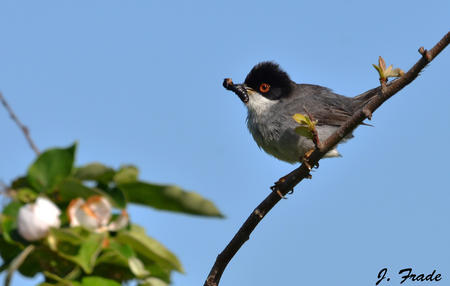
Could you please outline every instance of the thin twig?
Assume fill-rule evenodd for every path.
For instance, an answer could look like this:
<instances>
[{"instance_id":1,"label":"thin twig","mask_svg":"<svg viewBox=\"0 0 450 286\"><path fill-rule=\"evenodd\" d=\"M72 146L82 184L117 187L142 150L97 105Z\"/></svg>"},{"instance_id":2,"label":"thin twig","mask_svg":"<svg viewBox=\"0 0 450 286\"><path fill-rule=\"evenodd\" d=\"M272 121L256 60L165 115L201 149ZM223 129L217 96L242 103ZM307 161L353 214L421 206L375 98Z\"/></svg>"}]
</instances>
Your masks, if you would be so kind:
<instances>
[{"instance_id":1,"label":"thin twig","mask_svg":"<svg viewBox=\"0 0 450 286\"><path fill-rule=\"evenodd\" d=\"M35 247L33 244L30 244L16 257L12 260L8 268L7 275L6 275L4 284L5 286L9 286L11 282L13 274L24 262L27 257L34 251Z\"/></svg>"},{"instance_id":2,"label":"thin twig","mask_svg":"<svg viewBox=\"0 0 450 286\"><path fill-rule=\"evenodd\" d=\"M18 126L22 131L25 137L33 151L38 155L40 154L39 150L33 141L30 135L29 129L23 124L15 114L11 107L10 107L8 103L1 92L0 93L0 100L12 119Z\"/></svg>"},{"instance_id":3,"label":"thin twig","mask_svg":"<svg viewBox=\"0 0 450 286\"><path fill-rule=\"evenodd\" d=\"M320 148L316 148L309 158L308 163L313 166L330 150L335 146L367 118L371 117L372 113L387 100L415 79L423 68L437 56L450 42L450 31L430 50L425 52L421 49L422 56L419 60L408 72L398 79L393 81L384 88L382 93L380 87L373 89L365 93L378 93L369 102L358 111L324 142L323 141ZM268 212L280 201L281 197L278 193L285 195L297 185L300 181L310 176L310 170L304 162L300 167L294 170L276 183L274 187L275 191L270 193L257 207L247 219L224 250L219 254L203 286L217 286L226 267L230 261L244 243L248 240L251 233Z\"/></svg>"}]
</instances>

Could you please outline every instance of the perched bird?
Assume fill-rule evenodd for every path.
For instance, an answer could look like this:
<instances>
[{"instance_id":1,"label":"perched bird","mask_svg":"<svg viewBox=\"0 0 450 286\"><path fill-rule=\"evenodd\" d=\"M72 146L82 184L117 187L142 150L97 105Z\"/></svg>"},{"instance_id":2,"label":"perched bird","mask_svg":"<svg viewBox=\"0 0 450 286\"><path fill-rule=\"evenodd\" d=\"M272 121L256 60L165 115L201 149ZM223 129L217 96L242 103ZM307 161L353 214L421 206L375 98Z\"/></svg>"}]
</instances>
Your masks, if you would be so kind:
<instances>
[{"instance_id":1,"label":"perched bird","mask_svg":"<svg viewBox=\"0 0 450 286\"><path fill-rule=\"evenodd\" d=\"M269 154L283 161L291 163L300 162L305 154L314 147L313 141L295 132L295 128L299 126L292 117L296 113L312 116L313 120L317 120L316 130L320 141L324 141L344 122L366 103L376 93L369 92L353 98L347 97L333 93L330 89L318 85L298 84L291 80L288 74L284 71L275 62L260 62L250 71L243 84L234 85L233 89L248 108L247 125L249 130L259 147ZM335 147L323 157L340 157L339 153ZM354 137L350 134L346 139ZM227 89L227 84L225 80L224 85Z\"/></svg>"}]
</instances>

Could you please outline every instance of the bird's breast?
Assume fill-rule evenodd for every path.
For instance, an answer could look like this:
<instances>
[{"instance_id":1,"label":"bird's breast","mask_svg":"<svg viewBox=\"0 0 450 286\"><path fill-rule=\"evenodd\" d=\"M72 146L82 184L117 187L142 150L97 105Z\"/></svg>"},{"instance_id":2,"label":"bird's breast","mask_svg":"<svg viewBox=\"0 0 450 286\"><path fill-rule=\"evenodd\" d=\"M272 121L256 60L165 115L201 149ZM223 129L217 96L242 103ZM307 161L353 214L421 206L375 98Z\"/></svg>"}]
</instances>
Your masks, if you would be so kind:
<instances>
[{"instance_id":1,"label":"bird's breast","mask_svg":"<svg viewBox=\"0 0 450 286\"><path fill-rule=\"evenodd\" d=\"M298 162L305 152L313 147L312 141L297 134L291 124L287 124L287 118L278 118L275 116L269 117L259 116L249 110L249 113L247 119L247 125L249 130L258 146L264 150L267 153L283 161L291 163Z\"/></svg>"}]
</instances>

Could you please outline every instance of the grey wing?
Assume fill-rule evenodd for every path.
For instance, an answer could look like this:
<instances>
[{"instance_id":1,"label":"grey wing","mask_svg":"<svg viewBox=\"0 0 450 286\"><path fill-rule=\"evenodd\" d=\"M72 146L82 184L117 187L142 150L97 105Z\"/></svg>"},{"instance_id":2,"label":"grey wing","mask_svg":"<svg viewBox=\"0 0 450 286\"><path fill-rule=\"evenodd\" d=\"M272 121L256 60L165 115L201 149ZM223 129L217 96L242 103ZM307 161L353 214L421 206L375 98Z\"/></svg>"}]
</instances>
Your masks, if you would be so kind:
<instances>
[{"instance_id":1,"label":"grey wing","mask_svg":"<svg viewBox=\"0 0 450 286\"><path fill-rule=\"evenodd\" d=\"M314 85L298 84L295 91L296 96L290 98L285 100L291 101L288 105L289 114L301 113L306 114L308 113L312 115L313 119L318 121L318 126L323 125L340 126L353 115L354 109L353 99L351 98L333 93L330 89L320 86Z\"/></svg>"}]
</instances>

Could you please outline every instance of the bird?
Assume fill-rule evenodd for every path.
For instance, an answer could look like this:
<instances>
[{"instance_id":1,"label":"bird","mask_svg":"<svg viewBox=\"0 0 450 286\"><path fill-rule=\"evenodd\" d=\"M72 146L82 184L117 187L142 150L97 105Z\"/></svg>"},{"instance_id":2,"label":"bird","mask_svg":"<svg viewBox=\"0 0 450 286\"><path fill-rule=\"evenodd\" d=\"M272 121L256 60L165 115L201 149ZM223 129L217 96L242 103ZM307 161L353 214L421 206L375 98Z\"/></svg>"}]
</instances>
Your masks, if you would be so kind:
<instances>
[{"instance_id":1,"label":"bird","mask_svg":"<svg viewBox=\"0 0 450 286\"><path fill-rule=\"evenodd\" d=\"M376 93L370 91L355 97L348 97L334 93L331 89L322 86L309 84L298 84L291 80L290 76L276 63L271 61L257 63L246 76L244 83L230 87L231 79L225 79L224 87L233 90L247 107L247 126L257 145L267 153L278 159L292 164L303 161L305 155L315 147L313 140L299 134L294 130L300 125L291 117L297 113L310 116L316 122L316 130L320 142L324 141L358 110L364 106ZM341 156L335 147L323 156L328 158ZM350 133L341 143L353 137Z\"/></svg>"}]
</instances>

